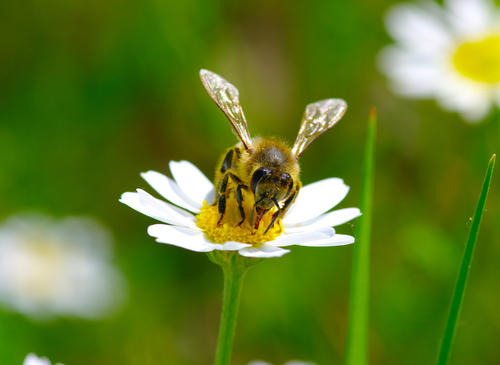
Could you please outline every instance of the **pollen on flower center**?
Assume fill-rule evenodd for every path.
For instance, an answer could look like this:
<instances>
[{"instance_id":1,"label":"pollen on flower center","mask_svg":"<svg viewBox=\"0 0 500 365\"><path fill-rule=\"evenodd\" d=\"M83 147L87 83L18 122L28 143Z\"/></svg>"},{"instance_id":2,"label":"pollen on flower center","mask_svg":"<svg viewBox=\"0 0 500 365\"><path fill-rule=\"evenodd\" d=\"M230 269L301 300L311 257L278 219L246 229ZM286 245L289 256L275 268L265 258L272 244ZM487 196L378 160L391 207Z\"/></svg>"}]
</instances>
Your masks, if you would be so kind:
<instances>
[{"instance_id":1,"label":"pollen on flower center","mask_svg":"<svg viewBox=\"0 0 500 365\"><path fill-rule=\"evenodd\" d=\"M224 243L230 241L234 241L256 245L273 240L283 232L281 221L278 219L273 226L268 232L263 234L270 223L272 218L272 213L266 213L263 217L257 230L254 230L250 222L251 206L245 204L246 219L240 226L241 217L236 202L232 199L228 199L226 210L224 218L219 226L218 223L220 216L217 206L208 204L204 201L200 212L197 216L197 226L202 229L210 240L215 243Z\"/></svg>"},{"instance_id":2,"label":"pollen on flower center","mask_svg":"<svg viewBox=\"0 0 500 365\"><path fill-rule=\"evenodd\" d=\"M500 34L490 35L480 40L468 41L463 43L458 46L453 54L452 61L455 68L461 75L478 82L490 84L495 84L500 83Z\"/></svg>"}]
</instances>

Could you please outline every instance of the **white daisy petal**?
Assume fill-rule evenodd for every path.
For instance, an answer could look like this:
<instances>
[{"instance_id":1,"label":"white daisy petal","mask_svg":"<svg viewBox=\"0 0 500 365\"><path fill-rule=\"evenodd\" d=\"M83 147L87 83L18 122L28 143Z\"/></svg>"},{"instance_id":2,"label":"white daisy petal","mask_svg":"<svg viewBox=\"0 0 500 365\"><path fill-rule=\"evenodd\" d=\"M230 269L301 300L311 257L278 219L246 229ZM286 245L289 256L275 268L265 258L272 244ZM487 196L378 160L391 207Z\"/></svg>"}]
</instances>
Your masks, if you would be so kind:
<instances>
[{"instance_id":1,"label":"white daisy petal","mask_svg":"<svg viewBox=\"0 0 500 365\"><path fill-rule=\"evenodd\" d=\"M51 365L51 362L45 357L39 357L32 353L31 353L29 354L28 354L23 363L23 365Z\"/></svg>"},{"instance_id":2,"label":"white daisy petal","mask_svg":"<svg viewBox=\"0 0 500 365\"><path fill-rule=\"evenodd\" d=\"M500 109L500 89L499 89L495 92L494 99L496 103L498 108L499 107Z\"/></svg>"},{"instance_id":3,"label":"white daisy petal","mask_svg":"<svg viewBox=\"0 0 500 365\"><path fill-rule=\"evenodd\" d=\"M213 190L213 185L203 173L193 164L187 161L171 161L169 165L172 174L176 182L183 192L195 202L199 204L198 208L202 207L202 204L207 198Z\"/></svg>"},{"instance_id":4,"label":"white daisy petal","mask_svg":"<svg viewBox=\"0 0 500 365\"><path fill-rule=\"evenodd\" d=\"M192 251L201 252L209 252L214 250L233 251L252 246L248 244L237 242L228 242L221 244L210 242L201 231L195 230L188 228L159 224L148 226L148 234L153 237L155 237L157 242L162 243L169 244L188 249Z\"/></svg>"},{"instance_id":5,"label":"white daisy petal","mask_svg":"<svg viewBox=\"0 0 500 365\"><path fill-rule=\"evenodd\" d=\"M316 228L325 227L331 227L343 224L361 215L360 209L356 208L343 208L345 209L336 210L322 215L315 218L311 220L299 223L293 224L284 224L285 231L290 232L294 232L307 230L311 230Z\"/></svg>"},{"instance_id":6,"label":"white daisy petal","mask_svg":"<svg viewBox=\"0 0 500 365\"><path fill-rule=\"evenodd\" d=\"M342 201L349 191L349 187L345 185L342 179L336 178L329 178L305 186L301 189L295 202L283 219L283 223L290 224L294 224L312 219L327 211L335 206Z\"/></svg>"},{"instance_id":7,"label":"white daisy petal","mask_svg":"<svg viewBox=\"0 0 500 365\"><path fill-rule=\"evenodd\" d=\"M389 34L395 39L410 48L425 53L430 53L441 50L448 47L451 41L443 13L437 4L426 2L428 3L418 5L408 4L399 4L392 7L387 14L385 23Z\"/></svg>"},{"instance_id":8,"label":"white daisy petal","mask_svg":"<svg viewBox=\"0 0 500 365\"><path fill-rule=\"evenodd\" d=\"M325 247L338 246L350 244L354 243L355 240L354 237L347 235L340 234L336 234L332 237L327 239L314 241L311 241L300 244L300 246L313 247Z\"/></svg>"},{"instance_id":9,"label":"white daisy petal","mask_svg":"<svg viewBox=\"0 0 500 365\"><path fill-rule=\"evenodd\" d=\"M119 201L127 205L141 213L163 222L176 225L193 228L197 228L195 223L194 216L191 214L164 201L155 198L141 189L137 189L137 193L131 192L124 193Z\"/></svg>"},{"instance_id":10,"label":"white daisy petal","mask_svg":"<svg viewBox=\"0 0 500 365\"><path fill-rule=\"evenodd\" d=\"M239 254L246 257L263 258L280 257L285 254L290 252L290 250L280 248L265 244L261 244L260 246L256 247L250 247L239 250Z\"/></svg>"},{"instance_id":11,"label":"white daisy petal","mask_svg":"<svg viewBox=\"0 0 500 365\"><path fill-rule=\"evenodd\" d=\"M187 196L173 180L166 176L162 174L155 171L149 171L140 174L145 180L161 195L166 199L172 203L196 213L200 213L200 205Z\"/></svg>"},{"instance_id":12,"label":"white daisy petal","mask_svg":"<svg viewBox=\"0 0 500 365\"><path fill-rule=\"evenodd\" d=\"M211 191L208 192L204 200L205 201L209 204L210 204L214 201L215 197L215 192L213 187L211 190Z\"/></svg>"},{"instance_id":13,"label":"white daisy petal","mask_svg":"<svg viewBox=\"0 0 500 365\"><path fill-rule=\"evenodd\" d=\"M491 108L491 106L488 99L478 99L476 103L468 102L457 106L453 110L457 111L461 114L465 121L472 123L477 123L483 120L488 114Z\"/></svg>"},{"instance_id":14,"label":"white daisy petal","mask_svg":"<svg viewBox=\"0 0 500 365\"><path fill-rule=\"evenodd\" d=\"M207 240L202 232L186 228L160 224L156 224L148 227L148 234L153 237L155 237L157 242L174 245L179 247L198 252L207 252L212 251L215 249L213 244Z\"/></svg>"},{"instance_id":15,"label":"white daisy petal","mask_svg":"<svg viewBox=\"0 0 500 365\"><path fill-rule=\"evenodd\" d=\"M252 247L250 246L252 245L239 242L230 241L223 244L219 244L211 243L214 245L214 249L218 250L227 251L233 251L242 249L248 247Z\"/></svg>"},{"instance_id":16,"label":"white daisy petal","mask_svg":"<svg viewBox=\"0 0 500 365\"><path fill-rule=\"evenodd\" d=\"M462 36L469 36L482 33L487 30L487 27L491 25L494 6L492 2L488 0L447 0L445 2L448 12L450 22L456 32Z\"/></svg>"},{"instance_id":17,"label":"white daisy petal","mask_svg":"<svg viewBox=\"0 0 500 365\"><path fill-rule=\"evenodd\" d=\"M335 230L331 227L325 227L316 230L287 234L285 233L277 237L275 240L268 242L268 244L274 246L279 247L283 247L293 245L303 245L304 242L312 242L320 240L324 240L333 237L335 234Z\"/></svg>"},{"instance_id":18,"label":"white daisy petal","mask_svg":"<svg viewBox=\"0 0 500 365\"><path fill-rule=\"evenodd\" d=\"M386 74L393 82L392 86L396 93L411 97L431 97L436 89L436 84L439 80L439 75L441 66L438 59L410 52L399 47L390 46L383 49L379 55L377 60L380 70Z\"/></svg>"},{"instance_id":19,"label":"white daisy petal","mask_svg":"<svg viewBox=\"0 0 500 365\"><path fill-rule=\"evenodd\" d=\"M443 109L451 111L457 111L462 114L465 120L471 122L475 122L479 121L487 115L491 107L492 97L489 90L478 87L475 83L452 74L448 74L443 77L439 88L436 93L436 99Z\"/></svg>"}]
</instances>

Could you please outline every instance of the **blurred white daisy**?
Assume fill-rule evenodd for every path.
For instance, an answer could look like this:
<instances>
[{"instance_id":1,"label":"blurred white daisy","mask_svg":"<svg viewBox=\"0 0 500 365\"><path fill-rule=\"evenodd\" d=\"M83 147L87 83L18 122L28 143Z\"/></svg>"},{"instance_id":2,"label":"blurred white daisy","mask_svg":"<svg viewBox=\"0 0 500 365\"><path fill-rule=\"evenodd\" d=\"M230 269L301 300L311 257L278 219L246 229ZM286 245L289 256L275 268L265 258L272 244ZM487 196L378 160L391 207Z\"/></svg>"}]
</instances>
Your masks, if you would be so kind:
<instances>
[{"instance_id":1,"label":"blurred white daisy","mask_svg":"<svg viewBox=\"0 0 500 365\"><path fill-rule=\"evenodd\" d=\"M23 365L51 365L51 362L46 358L45 357L41 358L37 357L35 354L29 353L31 354L28 354L23 363ZM64 364L58 363L54 364L57 365L62 365Z\"/></svg>"},{"instance_id":2,"label":"blurred white daisy","mask_svg":"<svg viewBox=\"0 0 500 365\"><path fill-rule=\"evenodd\" d=\"M494 104L500 107L500 10L491 0L444 0L444 7L429 1L416 4L400 4L391 8L387 15L386 24L388 32L395 40L396 44L385 48L381 53L379 59L380 69L392 80L392 87L395 92L411 98L435 98L444 109L459 112L468 121L478 121L485 117Z\"/></svg>"},{"instance_id":3,"label":"blurred white daisy","mask_svg":"<svg viewBox=\"0 0 500 365\"><path fill-rule=\"evenodd\" d=\"M292 360L287 362L283 365L315 365L314 363L310 362L305 362L296 360ZM247 364L250 365L271 365L273 364L264 361L258 360L254 360Z\"/></svg>"},{"instance_id":4,"label":"blurred white daisy","mask_svg":"<svg viewBox=\"0 0 500 365\"><path fill-rule=\"evenodd\" d=\"M105 315L117 305L122 297L123 281L121 275L111 263L111 243L109 233L93 220L81 218L69 218L58 221L39 215L11 217L0 226L0 305L36 318L45 319L57 316L74 316L88 318L95 318Z\"/></svg>"},{"instance_id":5,"label":"blurred white daisy","mask_svg":"<svg viewBox=\"0 0 500 365\"><path fill-rule=\"evenodd\" d=\"M272 214L265 215L258 230L254 231L248 221L239 226L240 217L236 202L229 202L224 218L236 223L218 225L219 215L216 207L206 204L214 199L214 186L201 171L188 161L173 162L169 164L174 180L157 172L149 171L141 175L153 188L169 202L157 199L139 188L136 192L125 192L121 197L121 202L142 213L167 224L150 225L147 232L159 242L173 245L197 252L209 252L214 250L231 251L238 251L240 255L248 257L279 257L289 252L284 246L299 245L313 247L322 247L344 245L354 243L354 238L348 235L337 234L332 226L340 225L360 215L359 208L346 208L326 213L343 200L349 189L340 178L329 178L303 187L294 203L282 221L280 219L269 232L264 233ZM245 209L253 210L253 199L244 199L247 205Z\"/></svg>"}]
</instances>

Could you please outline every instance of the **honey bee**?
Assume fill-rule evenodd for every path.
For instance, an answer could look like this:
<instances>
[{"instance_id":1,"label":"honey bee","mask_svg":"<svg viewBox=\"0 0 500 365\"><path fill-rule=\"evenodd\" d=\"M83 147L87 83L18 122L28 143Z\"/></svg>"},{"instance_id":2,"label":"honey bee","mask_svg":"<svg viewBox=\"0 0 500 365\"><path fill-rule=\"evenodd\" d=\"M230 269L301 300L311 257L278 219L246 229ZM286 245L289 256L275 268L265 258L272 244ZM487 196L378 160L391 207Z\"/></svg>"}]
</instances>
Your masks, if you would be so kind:
<instances>
[{"instance_id":1,"label":"honey bee","mask_svg":"<svg viewBox=\"0 0 500 365\"><path fill-rule=\"evenodd\" d=\"M209 95L226 116L230 122L240 142L226 151L221 160L216 171L214 184L217 188L213 205L217 205L220 216L218 222L220 226L224 217L229 194L233 191L237 202L241 218L240 226L246 219L243 203L244 196L243 190L251 192L254 200L250 222L256 230L262 218L266 213L273 214L265 233L271 228L279 217L283 216L295 200L299 192L301 185L299 178L299 158L312 142L324 132L336 124L343 116L347 108L346 102L341 99L326 99L307 105L305 110L297 137L292 148L273 138L258 138L252 139L248 130L246 119L239 101L239 92L237 88L220 76L210 71L202 69L200 74L201 81ZM236 186L236 189L230 189L229 186Z\"/></svg>"}]
</instances>

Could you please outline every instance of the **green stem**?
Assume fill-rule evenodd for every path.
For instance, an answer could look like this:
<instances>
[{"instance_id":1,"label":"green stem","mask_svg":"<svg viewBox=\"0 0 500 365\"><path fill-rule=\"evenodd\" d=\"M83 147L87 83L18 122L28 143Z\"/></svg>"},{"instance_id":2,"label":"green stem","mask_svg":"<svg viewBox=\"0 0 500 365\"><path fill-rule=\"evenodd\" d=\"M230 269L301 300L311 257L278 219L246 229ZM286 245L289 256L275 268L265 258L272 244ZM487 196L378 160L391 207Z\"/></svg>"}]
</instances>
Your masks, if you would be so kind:
<instances>
[{"instance_id":1,"label":"green stem","mask_svg":"<svg viewBox=\"0 0 500 365\"><path fill-rule=\"evenodd\" d=\"M375 148L376 126L377 117L374 108L370 113L364 154L363 173L361 184L361 197L360 208L363 215L357 220L355 236L357 241L354 245L353 250L352 268L350 292L349 314L345 364L349 365L363 365L367 363L368 353L368 330L370 275L370 242L372 215L373 187L375 164Z\"/></svg>"},{"instance_id":2,"label":"green stem","mask_svg":"<svg viewBox=\"0 0 500 365\"><path fill-rule=\"evenodd\" d=\"M495 162L495 155L493 155L489 162L481 193L477 204L468 239L466 245L459 273L453 296L447 321L437 362L438 365L444 365L448 363L450 352L461 307L463 298L468 275L470 268L475 245L477 241L479 229L489 189Z\"/></svg>"},{"instance_id":3,"label":"green stem","mask_svg":"<svg viewBox=\"0 0 500 365\"><path fill-rule=\"evenodd\" d=\"M224 277L224 287L222 313L220 322L215 365L230 365L231 356L234 336L242 286L243 281L248 267L242 262L243 258L237 253L224 253L217 253L221 257L211 260L222 266Z\"/></svg>"}]
</instances>

